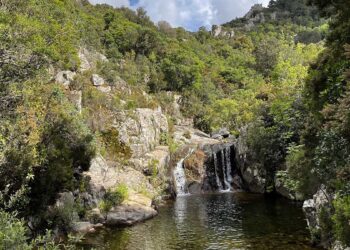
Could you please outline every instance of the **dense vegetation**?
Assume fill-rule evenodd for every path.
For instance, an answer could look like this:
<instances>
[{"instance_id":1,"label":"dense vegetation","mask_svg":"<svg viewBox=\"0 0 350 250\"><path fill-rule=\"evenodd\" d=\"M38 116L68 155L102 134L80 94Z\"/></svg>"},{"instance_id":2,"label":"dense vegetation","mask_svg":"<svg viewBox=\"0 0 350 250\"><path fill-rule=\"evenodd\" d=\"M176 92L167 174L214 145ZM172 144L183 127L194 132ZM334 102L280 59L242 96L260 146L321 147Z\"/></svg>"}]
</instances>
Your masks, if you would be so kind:
<instances>
[{"instance_id":1,"label":"dense vegetation","mask_svg":"<svg viewBox=\"0 0 350 250\"><path fill-rule=\"evenodd\" d=\"M166 90L180 93L183 114L194 119L196 127L208 133L225 126L238 137L244 130L249 134L250 161L257 164L268 173L268 182L273 192L275 174L283 174L292 188L309 198L323 182L337 196L329 216L330 236L349 244L350 194L349 139L349 93L347 83L350 77L349 4L345 1L332 1L312 0L313 7L307 6L302 0L294 1L282 0L272 1L264 12L267 17L275 12L284 14L247 27L245 18L235 20L225 25L225 29L235 29L234 39L223 36L215 37L203 27L193 34L181 28L172 28L166 21L155 25L141 8L135 12L126 8L116 9L106 5L93 6L84 0L55 0L51 1L33 0L1 0L0 8L0 220L12 222L8 234L12 235L14 230L24 236L23 221L14 218L13 211L19 218L40 217L40 228L51 227L46 212L48 206L53 204L59 192L81 189L85 182L80 173L87 170L96 150L120 158L128 158L131 150L111 139L119 133L108 126L107 114L120 107L118 101L123 93L116 94L111 102L85 84L89 76L82 74L77 77L75 89L84 89L83 110L81 115L66 96L66 90L52 79L52 71L79 69L79 48L84 47L105 54L109 60L96 66L98 71L111 86L122 77L134 91L128 97L126 108L131 110L140 107L154 107L160 104L167 111ZM155 98L149 100L142 95L143 90ZM104 207L107 211L111 201L107 199ZM0 246L7 246L1 239L2 232L0 229Z\"/></svg>"}]
</instances>

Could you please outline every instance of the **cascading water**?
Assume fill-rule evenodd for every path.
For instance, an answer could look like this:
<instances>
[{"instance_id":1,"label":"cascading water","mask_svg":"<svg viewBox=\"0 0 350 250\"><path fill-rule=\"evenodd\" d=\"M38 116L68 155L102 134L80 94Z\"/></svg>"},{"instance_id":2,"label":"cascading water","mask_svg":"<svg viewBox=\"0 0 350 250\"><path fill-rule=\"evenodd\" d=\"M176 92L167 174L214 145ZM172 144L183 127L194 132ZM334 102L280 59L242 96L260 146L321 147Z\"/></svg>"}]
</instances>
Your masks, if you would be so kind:
<instances>
[{"instance_id":1,"label":"cascading water","mask_svg":"<svg viewBox=\"0 0 350 250\"><path fill-rule=\"evenodd\" d=\"M211 158L212 160L207 168L207 175L209 179L209 184L212 190L216 190L220 192L227 192L232 190L233 182L233 168L232 163L235 162L231 158L232 148L231 150L232 145L227 145L225 146L220 146L218 150L218 148L213 148L213 150Z\"/></svg>"},{"instance_id":2,"label":"cascading water","mask_svg":"<svg viewBox=\"0 0 350 250\"><path fill-rule=\"evenodd\" d=\"M228 147L225 149L226 159L226 174L228 183L232 183L233 179L232 177L232 173L231 156L231 149L232 148Z\"/></svg>"},{"instance_id":3,"label":"cascading water","mask_svg":"<svg viewBox=\"0 0 350 250\"><path fill-rule=\"evenodd\" d=\"M216 153L215 152L213 156L214 158L214 168L215 172L216 182L217 185L219 190L220 190L224 189L222 188L222 184L219 176L219 170L218 161Z\"/></svg>"},{"instance_id":4,"label":"cascading water","mask_svg":"<svg viewBox=\"0 0 350 250\"><path fill-rule=\"evenodd\" d=\"M224 179L224 186L222 191L230 191L231 184L230 184L228 176L228 171L227 171L229 167L228 168L227 159L227 155L226 150L222 150L221 153L222 170Z\"/></svg>"},{"instance_id":5,"label":"cascading water","mask_svg":"<svg viewBox=\"0 0 350 250\"><path fill-rule=\"evenodd\" d=\"M177 196L183 196L187 194L186 185L186 179L184 167L184 162L185 158L183 159L181 159L177 164L174 170L174 174L176 187Z\"/></svg>"}]
</instances>

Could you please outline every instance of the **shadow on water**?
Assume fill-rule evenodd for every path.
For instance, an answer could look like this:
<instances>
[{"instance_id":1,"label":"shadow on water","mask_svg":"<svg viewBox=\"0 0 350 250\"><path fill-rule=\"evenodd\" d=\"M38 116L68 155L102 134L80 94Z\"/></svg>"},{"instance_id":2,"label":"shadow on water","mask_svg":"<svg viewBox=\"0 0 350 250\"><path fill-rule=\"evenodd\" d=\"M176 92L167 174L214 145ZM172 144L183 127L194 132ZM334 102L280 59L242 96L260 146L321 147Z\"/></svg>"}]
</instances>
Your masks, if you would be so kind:
<instances>
[{"instance_id":1,"label":"shadow on water","mask_svg":"<svg viewBox=\"0 0 350 250\"><path fill-rule=\"evenodd\" d=\"M86 249L92 248L113 250L126 249L158 250L173 249L255 249L282 249L286 250L293 249L313 249L309 243L309 234L306 228L306 223L301 208L301 204L296 204L284 199L274 198L268 198L263 196L243 193L227 193L223 194L217 194L180 197L174 203L170 203L160 209L159 216L152 220L129 228L103 230L96 234L89 235L84 243Z\"/></svg>"}]
</instances>

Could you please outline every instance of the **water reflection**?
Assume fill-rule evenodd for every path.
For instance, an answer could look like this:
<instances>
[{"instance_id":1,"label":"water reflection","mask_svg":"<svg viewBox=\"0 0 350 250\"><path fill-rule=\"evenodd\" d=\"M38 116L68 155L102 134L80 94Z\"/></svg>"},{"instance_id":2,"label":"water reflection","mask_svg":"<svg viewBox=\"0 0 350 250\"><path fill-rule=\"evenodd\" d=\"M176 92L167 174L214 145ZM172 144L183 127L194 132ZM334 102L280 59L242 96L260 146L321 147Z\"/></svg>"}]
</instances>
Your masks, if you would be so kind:
<instances>
[{"instance_id":1,"label":"water reflection","mask_svg":"<svg viewBox=\"0 0 350 250\"><path fill-rule=\"evenodd\" d=\"M154 219L130 228L118 229L103 231L98 234L89 236L85 243L85 248L90 250L93 246L98 249L104 248L109 250L130 249L160 250L173 249L248 249L313 249L309 244L308 233L303 215L300 206L282 199L269 199L259 195L224 193L226 194L179 197L176 202L161 208L159 216Z\"/></svg>"}]
</instances>

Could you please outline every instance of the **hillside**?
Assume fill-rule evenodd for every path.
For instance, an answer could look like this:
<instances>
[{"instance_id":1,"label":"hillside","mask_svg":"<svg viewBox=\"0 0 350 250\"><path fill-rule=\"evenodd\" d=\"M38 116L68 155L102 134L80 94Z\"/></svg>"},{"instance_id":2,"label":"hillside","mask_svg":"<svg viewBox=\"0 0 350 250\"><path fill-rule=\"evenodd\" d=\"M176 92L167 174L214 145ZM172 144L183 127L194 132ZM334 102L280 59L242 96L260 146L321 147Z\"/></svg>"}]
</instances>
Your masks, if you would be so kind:
<instances>
[{"instance_id":1,"label":"hillside","mask_svg":"<svg viewBox=\"0 0 350 250\"><path fill-rule=\"evenodd\" d=\"M172 28L166 21L154 24L143 9L114 8L107 5L92 5L86 0L61 0L43 1L1 0L0 6L0 222L12 221L7 228L0 230L0 247L29 249L44 244L49 239L38 239L28 244L28 237L34 239L49 229L66 234L72 231L93 231L102 225L113 226L128 225L154 217L157 213L155 204L177 194L172 174L177 162L183 157L186 178L195 184L193 190L203 190L205 157L215 159L218 151L223 156L228 153L227 144L236 154L234 160L237 164L239 180L235 184L246 191L280 195L293 200L305 201L304 208L314 243L327 247L350 244L350 198L348 154L350 147L348 128L349 32L349 4L343 1L311 0L308 6L303 0L293 1L281 0L271 1L267 9L257 4L244 16L209 31L202 27L196 32L189 32L181 28ZM224 182L232 181L226 175Z\"/></svg>"}]
</instances>

